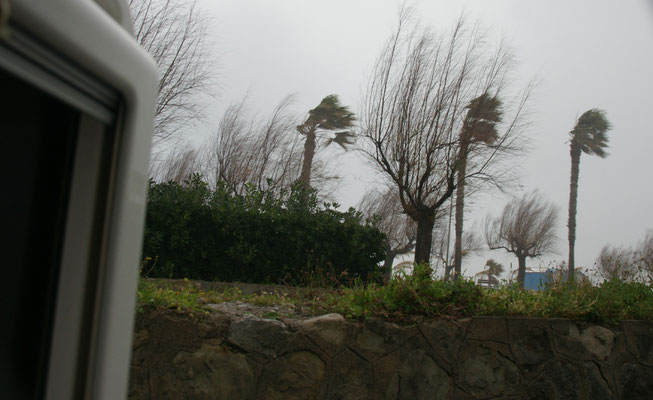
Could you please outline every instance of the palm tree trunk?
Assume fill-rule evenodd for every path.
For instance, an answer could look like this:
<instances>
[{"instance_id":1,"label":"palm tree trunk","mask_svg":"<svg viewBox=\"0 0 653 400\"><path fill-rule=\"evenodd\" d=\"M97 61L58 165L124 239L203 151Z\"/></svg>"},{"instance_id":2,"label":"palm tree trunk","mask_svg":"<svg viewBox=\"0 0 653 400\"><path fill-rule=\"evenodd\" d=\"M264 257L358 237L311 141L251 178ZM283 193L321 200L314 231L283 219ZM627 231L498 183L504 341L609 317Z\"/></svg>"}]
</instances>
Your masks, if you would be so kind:
<instances>
[{"instance_id":1,"label":"palm tree trunk","mask_svg":"<svg viewBox=\"0 0 653 400\"><path fill-rule=\"evenodd\" d=\"M568 281L573 282L575 275L575 269L574 250L576 235L576 222L579 169L581 150L579 146L572 140L570 148L571 164L570 194L569 205L568 230L569 252L569 261L568 265L569 275Z\"/></svg>"},{"instance_id":2,"label":"palm tree trunk","mask_svg":"<svg viewBox=\"0 0 653 400\"><path fill-rule=\"evenodd\" d=\"M315 129L311 129L306 135L306 138L304 146L303 159L302 169L301 174L299 180L303 183L305 188L308 189L310 188L310 183L312 164L315 152L316 146L316 136Z\"/></svg>"},{"instance_id":3,"label":"palm tree trunk","mask_svg":"<svg viewBox=\"0 0 653 400\"><path fill-rule=\"evenodd\" d=\"M415 251L415 263L420 264L427 264L430 262L430 258L432 235L434 224L434 220L431 216L420 215L420 217L417 221L417 233Z\"/></svg>"},{"instance_id":4,"label":"palm tree trunk","mask_svg":"<svg viewBox=\"0 0 653 400\"><path fill-rule=\"evenodd\" d=\"M455 211L455 233L454 256L454 264L455 274L454 279L458 279L461 274L462 254L462 241L464 217L464 202L465 190L464 186L465 180L467 159L466 154L467 150L467 146L463 145L460 150L461 156L459 159L460 165L457 174L456 204Z\"/></svg>"},{"instance_id":5,"label":"palm tree trunk","mask_svg":"<svg viewBox=\"0 0 653 400\"><path fill-rule=\"evenodd\" d=\"M517 254L518 260L518 275L517 279L519 287L523 289L524 287L526 263L526 255Z\"/></svg>"}]
</instances>

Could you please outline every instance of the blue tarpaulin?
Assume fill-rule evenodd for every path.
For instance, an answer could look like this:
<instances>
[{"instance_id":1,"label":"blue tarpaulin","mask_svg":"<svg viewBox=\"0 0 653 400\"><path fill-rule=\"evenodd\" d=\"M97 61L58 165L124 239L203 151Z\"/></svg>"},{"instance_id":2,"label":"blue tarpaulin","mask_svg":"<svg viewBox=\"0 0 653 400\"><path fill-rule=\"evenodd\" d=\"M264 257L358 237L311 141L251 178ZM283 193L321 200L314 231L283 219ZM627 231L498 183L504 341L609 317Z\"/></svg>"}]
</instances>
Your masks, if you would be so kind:
<instances>
[{"instance_id":1,"label":"blue tarpaulin","mask_svg":"<svg viewBox=\"0 0 653 400\"><path fill-rule=\"evenodd\" d=\"M527 272L525 275L524 288L528 290L533 290L540 291L545 289L547 283L549 282L550 276L547 276L547 272Z\"/></svg>"}]
</instances>

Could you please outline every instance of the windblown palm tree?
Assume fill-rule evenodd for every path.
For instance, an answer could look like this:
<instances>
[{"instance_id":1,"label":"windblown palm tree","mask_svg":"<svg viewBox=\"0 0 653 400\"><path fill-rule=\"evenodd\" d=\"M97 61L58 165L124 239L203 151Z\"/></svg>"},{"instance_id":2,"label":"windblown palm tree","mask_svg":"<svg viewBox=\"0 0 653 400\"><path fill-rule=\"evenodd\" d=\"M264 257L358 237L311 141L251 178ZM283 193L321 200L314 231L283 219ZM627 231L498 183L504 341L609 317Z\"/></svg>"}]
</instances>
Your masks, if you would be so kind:
<instances>
[{"instance_id":1,"label":"windblown palm tree","mask_svg":"<svg viewBox=\"0 0 653 400\"><path fill-rule=\"evenodd\" d=\"M607 119L603 110L595 109L590 109L580 116L574 128L570 133L571 176L568 225L569 253L569 280L573 281L575 272L574 249L576 234L576 219L579 171L580 157L583 152L590 155L596 155L602 158L607 156L606 149L608 145L607 131L611 129L611 125Z\"/></svg>"},{"instance_id":2,"label":"windblown palm tree","mask_svg":"<svg viewBox=\"0 0 653 400\"><path fill-rule=\"evenodd\" d=\"M297 125L298 132L306 137L304 148L302 169L299 181L300 180L306 188L310 187L311 170L316 149L316 137L319 132L332 131L348 128L352 126L355 119L354 114L345 106L340 105L337 95L330 95L325 97L317 107L309 111L309 115L306 121L301 125ZM340 131L335 133L335 136L327 140L327 144L336 143L346 150L348 145L354 144L352 131Z\"/></svg>"},{"instance_id":3,"label":"windblown palm tree","mask_svg":"<svg viewBox=\"0 0 653 400\"><path fill-rule=\"evenodd\" d=\"M485 265L489 268L487 269L488 273L488 279L491 285L496 285L500 282L497 277L502 274L505 270L503 265L497 262L492 259L488 259Z\"/></svg>"},{"instance_id":4,"label":"windblown palm tree","mask_svg":"<svg viewBox=\"0 0 653 400\"><path fill-rule=\"evenodd\" d=\"M463 221L465 189L465 181L468 155L473 145L480 143L491 144L499 137L495 126L501 122L501 101L494 96L485 93L471 101L467 107L468 110L459 136L460 144L458 160L455 218L454 270L456 279L461 274L462 252Z\"/></svg>"}]
</instances>

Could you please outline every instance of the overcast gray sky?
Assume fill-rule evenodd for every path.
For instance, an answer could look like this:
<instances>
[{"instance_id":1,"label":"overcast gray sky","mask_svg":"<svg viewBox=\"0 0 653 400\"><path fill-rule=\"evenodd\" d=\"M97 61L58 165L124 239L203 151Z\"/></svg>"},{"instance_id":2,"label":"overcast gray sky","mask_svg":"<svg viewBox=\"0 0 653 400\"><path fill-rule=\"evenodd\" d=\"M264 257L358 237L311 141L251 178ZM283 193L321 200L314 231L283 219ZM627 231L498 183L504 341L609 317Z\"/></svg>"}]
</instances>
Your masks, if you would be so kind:
<instances>
[{"instance_id":1,"label":"overcast gray sky","mask_svg":"<svg viewBox=\"0 0 653 400\"><path fill-rule=\"evenodd\" d=\"M568 135L579 115L591 108L605 109L611 124L609 156L605 159L582 155L581 162L577 224L576 264L591 267L604 244L635 245L653 225L653 156L653 129L650 122L653 114L653 7L650 1L640 0L527 1L523 0L488 1L415 1L417 17L438 31L448 29L463 10L470 19L479 19L491 32L490 39L508 38L519 61L516 86L524 86L533 78L540 80L531 105L533 125L524 133L532 143L530 153L521 164L523 190L514 195L536 189L560 207L558 255L527 262L534 268L567 258L566 225L570 167ZM200 5L213 18L220 86L217 100L208 107L210 111L207 126L198 130L197 136L208 135L226 106L249 90L252 108L266 114L287 93L296 93L296 111L306 111L315 107L324 96L335 93L356 112L364 84L381 47L392 30L397 15L398 1L370 0L201 0ZM343 183L335 198L346 207L355 205L373 179L371 171L351 153L338 159L349 177ZM467 213L466 228L470 229L489 213L498 213L510 198L494 193L477 199ZM516 259L488 251L466 261L467 275L481 270L486 259L493 258L516 265Z\"/></svg>"}]
</instances>

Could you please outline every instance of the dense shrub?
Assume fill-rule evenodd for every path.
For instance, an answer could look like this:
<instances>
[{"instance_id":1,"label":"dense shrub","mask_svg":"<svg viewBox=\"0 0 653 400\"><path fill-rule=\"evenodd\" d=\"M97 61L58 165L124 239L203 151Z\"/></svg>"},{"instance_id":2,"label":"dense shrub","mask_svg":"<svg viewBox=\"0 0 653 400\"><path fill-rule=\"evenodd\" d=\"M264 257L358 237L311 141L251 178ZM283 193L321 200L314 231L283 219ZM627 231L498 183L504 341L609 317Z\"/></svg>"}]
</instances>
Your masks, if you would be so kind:
<instances>
[{"instance_id":1,"label":"dense shrub","mask_svg":"<svg viewBox=\"0 0 653 400\"><path fill-rule=\"evenodd\" d=\"M301 184L279 194L249 188L244 195L235 195L223 185L212 191L197 174L182 185L173 182L161 183L150 182L143 254L146 258L142 271L146 276L260 283L280 283L319 268L366 280L378 273L377 263L384 258L383 235L351 207L347 212L338 211L336 205L327 203L320 205L314 192L305 190Z\"/></svg>"}]
</instances>

